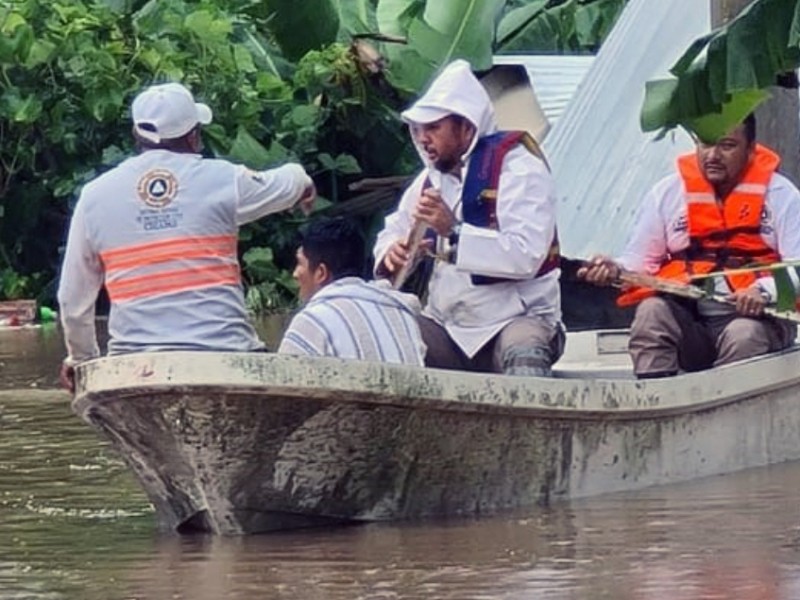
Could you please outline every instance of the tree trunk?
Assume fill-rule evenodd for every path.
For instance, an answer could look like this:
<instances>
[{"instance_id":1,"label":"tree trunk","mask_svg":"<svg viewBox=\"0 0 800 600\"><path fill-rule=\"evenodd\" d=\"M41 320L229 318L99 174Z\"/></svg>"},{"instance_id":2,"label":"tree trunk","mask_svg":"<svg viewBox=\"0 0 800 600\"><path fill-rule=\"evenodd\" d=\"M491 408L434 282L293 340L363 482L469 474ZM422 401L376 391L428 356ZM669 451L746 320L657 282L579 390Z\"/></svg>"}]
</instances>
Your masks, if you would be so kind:
<instances>
[{"instance_id":1,"label":"tree trunk","mask_svg":"<svg viewBox=\"0 0 800 600\"><path fill-rule=\"evenodd\" d=\"M751 0L711 0L711 13L712 27L718 27L725 24L731 20L745 7L753 1Z\"/></svg>"},{"instance_id":2,"label":"tree trunk","mask_svg":"<svg viewBox=\"0 0 800 600\"><path fill-rule=\"evenodd\" d=\"M800 101L796 88L773 87L769 90L772 96L756 110L758 140L778 152L782 159L781 172L792 180L797 186L800 182ZM712 27L719 27L730 21L753 0L711 0L711 13Z\"/></svg>"}]
</instances>

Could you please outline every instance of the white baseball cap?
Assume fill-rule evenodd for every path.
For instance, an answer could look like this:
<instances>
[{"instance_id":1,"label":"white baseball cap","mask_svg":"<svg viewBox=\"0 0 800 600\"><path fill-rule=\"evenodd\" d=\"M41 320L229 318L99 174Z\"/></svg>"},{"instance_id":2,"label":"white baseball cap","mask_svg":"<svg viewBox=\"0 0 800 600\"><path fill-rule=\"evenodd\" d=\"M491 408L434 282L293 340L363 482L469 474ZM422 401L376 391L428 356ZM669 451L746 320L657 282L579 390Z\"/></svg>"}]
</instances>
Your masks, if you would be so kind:
<instances>
[{"instance_id":1,"label":"white baseball cap","mask_svg":"<svg viewBox=\"0 0 800 600\"><path fill-rule=\"evenodd\" d=\"M432 123L453 114L453 111L439 107L422 105L418 103L401 113L401 117L406 123L423 125Z\"/></svg>"},{"instance_id":2,"label":"white baseball cap","mask_svg":"<svg viewBox=\"0 0 800 600\"><path fill-rule=\"evenodd\" d=\"M132 117L136 134L149 141L159 143L164 140L179 138L188 133L198 124L207 124L212 121L213 113L206 104L196 103L190 91L184 86L178 83L168 83L148 87L134 99L132 106Z\"/></svg>"}]
</instances>

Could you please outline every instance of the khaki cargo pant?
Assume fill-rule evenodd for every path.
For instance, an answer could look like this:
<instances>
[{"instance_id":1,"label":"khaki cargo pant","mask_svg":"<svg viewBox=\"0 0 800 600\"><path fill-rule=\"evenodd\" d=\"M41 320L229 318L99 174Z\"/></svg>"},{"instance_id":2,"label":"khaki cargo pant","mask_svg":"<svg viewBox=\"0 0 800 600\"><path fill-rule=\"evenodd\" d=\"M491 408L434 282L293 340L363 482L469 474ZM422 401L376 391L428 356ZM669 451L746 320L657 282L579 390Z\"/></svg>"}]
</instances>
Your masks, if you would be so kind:
<instances>
[{"instance_id":1,"label":"khaki cargo pant","mask_svg":"<svg viewBox=\"0 0 800 600\"><path fill-rule=\"evenodd\" d=\"M734 315L726 315L707 317L698 315L695 302L657 296L644 300L637 308L631 328L629 347L636 377L645 378L674 375L680 370L696 371L787 348L793 343L796 335L796 325L788 321L767 317L751 318Z\"/></svg>"},{"instance_id":2,"label":"khaki cargo pant","mask_svg":"<svg viewBox=\"0 0 800 600\"><path fill-rule=\"evenodd\" d=\"M419 322L423 340L428 347L425 360L426 366L438 368L500 373L524 376L549 376L552 364L559 359L564 350L565 336L563 329L559 326L550 325L540 318L532 316L524 316L518 317L505 326L499 333L480 349L475 356L469 358L452 339L443 326L428 318L420 316Z\"/></svg>"}]
</instances>

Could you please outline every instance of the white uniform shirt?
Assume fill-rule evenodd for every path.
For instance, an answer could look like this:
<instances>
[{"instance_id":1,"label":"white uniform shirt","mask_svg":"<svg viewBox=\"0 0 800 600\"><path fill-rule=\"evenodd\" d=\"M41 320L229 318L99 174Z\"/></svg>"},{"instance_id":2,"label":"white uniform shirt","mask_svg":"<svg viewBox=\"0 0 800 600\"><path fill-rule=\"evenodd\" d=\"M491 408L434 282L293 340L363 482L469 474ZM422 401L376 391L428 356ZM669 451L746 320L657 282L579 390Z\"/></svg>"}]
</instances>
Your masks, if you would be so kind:
<instances>
[{"instance_id":1,"label":"white uniform shirt","mask_svg":"<svg viewBox=\"0 0 800 600\"><path fill-rule=\"evenodd\" d=\"M634 271L656 274L668 254L684 250L689 247L688 218L683 179L677 174L662 179L649 192L640 206L631 236L623 253L617 260L622 267ZM761 236L767 245L778 252L782 260L789 261L800 259L800 192L786 177L776 173L769 182L761 222ZM771 276L758 279L759 286L775 298L777 292ZM723 279L718 279L718 291L730 292Z\"/></svg>"},{"instance_id":2,"label":"white uniform shirt","mask_svg":"<svg viewBox=\"0 0 800 600\"><path fill-rule=\"evenodd\" d=\"M100 254L122 248L178 240L229 239L235 243L239 225L294 206L311 180L300 166L291 164L263 172L255 172L223 160L204 159L199 155L149 150L127 160L83 187L71 222L58 293L61 317L68 353L68 364L99 356L94 324L97 295L107 276ZM264 347L248 320L241 285L219 285L148 296L119 303L112 302L109 317L109 354L151 350L252 350ZM236 274L239 270L234 252L229 259ZM188 269L191 260L172 261Z\"/></svg>"},{"instance_id":3,"label":"white uniform shirt","mask_svg":"<svg viewBox=\"0 0 800 600\"><path fill-rule=\"evenodd\" d=\"M332 282L318 291L292 320L281 342L278 352L288 354L335 357L423 366L425 349L416 319L419 310L418 301L415 296L398 292L380 282L366 282L356 277L347 277Z\"/></svg>"},{"instance_id":4,"label":"white uniform shirt","mask_svg":"<svg viewBox=\"0 0 800 600\"><path fill-rule=\"evenodd\" d=\"M459 238L456 265L436 260L428 290L428 302L423 313L442 325L467 356L472 356L515 317L536 314L553 326L561 320L559 279L561 270L555 269L541 277L534 277L548 256L555 229L556 205L553 179L544 164L520 145L510 150L503 161L498 188L497 211L498 230L463 224ZM472 145L463 158L466 164L478 138L496 132L493 108L485 91L464 62L461 68L448 69L414 105L443 110L467 117L476 127L477 133ZM461 195L467 168L462 169L461 178L439 172L430 165L426 153L417 148L426 166L403 195L396 212L387 217L384 229L379 235L373 252L378 266L389 248L397 240L406 239L412 224L412 213L427 177L459 220L462 216ZM472 285L471 274L514 280L484 285Z\"/></svg>"}]
</instances>

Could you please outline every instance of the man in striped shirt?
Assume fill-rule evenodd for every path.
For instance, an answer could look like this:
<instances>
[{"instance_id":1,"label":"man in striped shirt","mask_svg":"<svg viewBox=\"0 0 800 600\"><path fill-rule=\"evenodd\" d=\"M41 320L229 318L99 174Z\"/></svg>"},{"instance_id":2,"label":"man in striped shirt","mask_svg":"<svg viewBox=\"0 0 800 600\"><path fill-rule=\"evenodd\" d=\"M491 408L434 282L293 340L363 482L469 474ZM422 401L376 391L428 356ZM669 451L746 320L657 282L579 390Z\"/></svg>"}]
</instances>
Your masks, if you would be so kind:
<instances>
[{"instance_id":1,"label":"man in striped shirt","mask_svg":"<svg viewBox=\"0 0 800 600\"><path fill-rule=\"evenodd\" d=\"M313 221L305 230L298 252L294 277L299 285L299 297L306 304L291 321L278 349L278 353L319 356L332 356L362 360L419 365L424 365L425 346L422 341L416 318L419 311L419 303L415 296L394 291L387 282L367 282L361 277L365 269L365 244L353 224L343 219Z\"/></svg>"}]
</instances>

